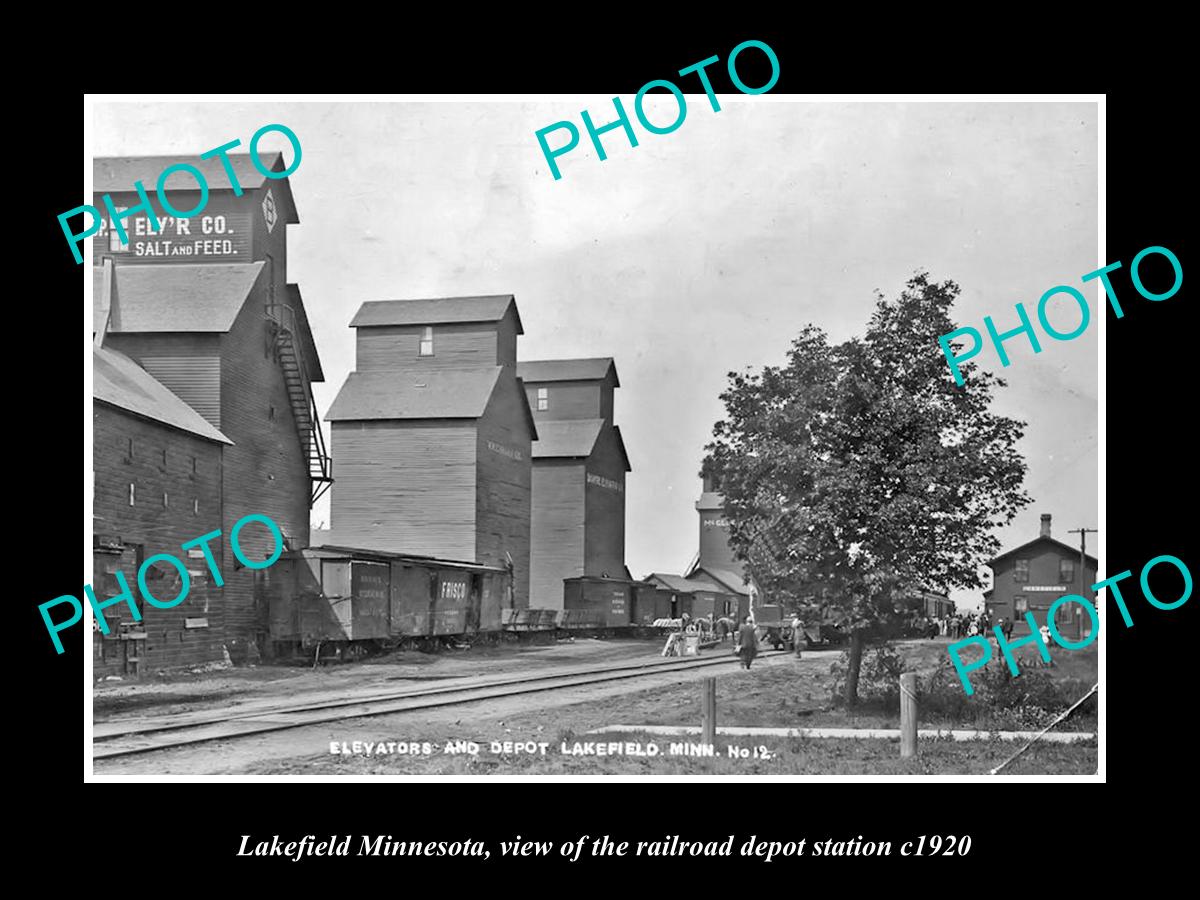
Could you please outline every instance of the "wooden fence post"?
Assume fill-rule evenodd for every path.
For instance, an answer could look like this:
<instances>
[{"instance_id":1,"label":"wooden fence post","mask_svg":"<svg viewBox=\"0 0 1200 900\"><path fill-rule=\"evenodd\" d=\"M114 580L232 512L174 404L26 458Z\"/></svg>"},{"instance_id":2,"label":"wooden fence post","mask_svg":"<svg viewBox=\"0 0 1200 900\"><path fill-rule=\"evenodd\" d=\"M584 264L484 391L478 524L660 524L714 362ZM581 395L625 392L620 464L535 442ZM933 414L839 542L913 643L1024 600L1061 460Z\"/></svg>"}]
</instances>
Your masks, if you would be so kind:
<instances>
[{"instance_id":1,"label":"wooden fence post","mask_svg":"<svg viewBox=\"0 0 1200 900\"><path fill-rule=\"evenodd\" d=\"M715 745L716 739L716 677L709 677L702 680L702 725L701 742L710 745Z\"/></svg>"},{"instance_id":2,"label":"wooden fence post","mask_svg":"<svg viewBox=\"0 0 1200 900\"><path fill-rule=\"evenodd\" d=\"M900 674L900 704L901 758L914 757L917 753L917 729L918 709L916 693L917 688L915 671Z\"/></svg>"}]
</instances>

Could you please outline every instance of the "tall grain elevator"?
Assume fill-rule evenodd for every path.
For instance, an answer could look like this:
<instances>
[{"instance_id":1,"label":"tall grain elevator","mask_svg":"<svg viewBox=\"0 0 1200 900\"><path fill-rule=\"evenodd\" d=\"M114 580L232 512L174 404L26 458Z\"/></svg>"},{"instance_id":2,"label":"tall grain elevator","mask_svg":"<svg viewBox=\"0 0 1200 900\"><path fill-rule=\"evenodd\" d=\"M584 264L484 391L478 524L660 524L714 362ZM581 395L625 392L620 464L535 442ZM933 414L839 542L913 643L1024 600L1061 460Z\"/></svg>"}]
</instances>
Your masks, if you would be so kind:
<instances>
[{"instance_id":1,"label":"tall grain elevator","mask_svg":"<svg viewBox=\"0 0 1200 900\"><path fill-rule=\"evenodd\" d=\"M513 295L364 302L350 324L356 331L356 370L350 374L327 414L336 458L330 544L501 566L512 566L514 608L528 608L530 576L531 445L539 435L516 369L516 344L523 330Z\"/></svg>"},{"instance_id":2,"label":"tall grain elevator","mask_svg":"<svg viewBox=\"0 0 1200 900\"><path fill-rule=\"evenodd\" d=\"M619 428L613 423L613 395L620 382L612 358L522 361L518 368L538 430L538 439L533 446L531 589L531 605L545 609L564 609L564 579L586 576L607 579L625 579L625 476L631 469Z\"/></svg>"},{"instance_id":3,"label":"tall grain elevator","mask_svg":"<svg viewBox=\"0 0 1200 900\"><path fill-rule=\"evenodd\" d=\"M249 514L266 514L278 524L292 548L308 545L310 504L330 483L331 473L310 385L325 379L298 286L287 282L287 226L300 221L281 154L262 156L267 176L244 153L227 156L234 179L218 157L99 157L94 164L95 206L103 208L102 196L109 193L119 213L138 206L137 183L152 184L167 166L184 162L203 172L210 190L201 214L181 218L165 213L152 195L156 229L143 209L122 219L129 240L124 244L107 216L92 243L96 280L94 316L105 346L128 358L185 403L230 441L221 448L220 519L222 538L211 543L224 579L224 615L219 623L209 616L208 627L220 628L233 661L255 658L268 630L267 608L272 586L272 569L250 570L235 559L226 537L236 521ZM275 548L272 536L264 527L243 530L238 543L248 557L265 560ZM171 203L181 210L199 206L199 191L170 190ZM189 564L203 569L203 559L190 558ZM190 509L172 512L190 517Z\"/></svg>"}]
</instances>

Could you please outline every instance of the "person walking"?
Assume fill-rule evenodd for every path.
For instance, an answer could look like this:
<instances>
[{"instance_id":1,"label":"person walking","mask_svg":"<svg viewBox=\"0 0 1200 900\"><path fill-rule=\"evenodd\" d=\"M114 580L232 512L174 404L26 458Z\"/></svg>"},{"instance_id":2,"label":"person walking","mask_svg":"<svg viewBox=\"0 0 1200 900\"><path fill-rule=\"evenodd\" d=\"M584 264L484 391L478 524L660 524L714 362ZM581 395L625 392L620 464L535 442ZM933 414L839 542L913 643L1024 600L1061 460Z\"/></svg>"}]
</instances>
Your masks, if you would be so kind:
<instances>
[{"instance_id":1,"label":"person walking","mask_svg":"<svg viewBox=\"0 0 1200 900\"><path fill-rule=\"evenodd\" d=\"M805 642L805 636L803 630L803 626L798 611L794 616L791 624L793 647L796 659L801 658L802 652Z\"/></svg>"},{"instance_id":2,"label":"person walking","mask_svg":"<svg viewBox=\"0 0 1200 900\"><path fill-rule=\"evenodd\" d=\"M751 617L747 615L738 631L738 651L741 667L747 670L751 668L752 661L757 654L758 645L756 630Z\"/></svg>"}]
</instances>

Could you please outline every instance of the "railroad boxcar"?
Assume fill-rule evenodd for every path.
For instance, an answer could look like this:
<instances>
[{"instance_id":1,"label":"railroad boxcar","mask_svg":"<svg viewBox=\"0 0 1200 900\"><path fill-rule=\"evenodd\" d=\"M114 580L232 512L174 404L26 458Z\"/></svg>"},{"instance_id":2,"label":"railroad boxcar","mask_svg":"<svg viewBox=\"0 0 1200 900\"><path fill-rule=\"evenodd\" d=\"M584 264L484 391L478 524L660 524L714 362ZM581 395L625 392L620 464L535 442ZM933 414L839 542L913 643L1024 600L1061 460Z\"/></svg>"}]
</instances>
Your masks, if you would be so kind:
<instances>
[{"instance_id":1,"label":"railroad boxcar","mask_svg":"<svg viewBox=\"0 0 1200 900\"><path fill-rule=\"evenodd\" d=\"M595 576L579 576L563 579L564 614L560 621L563 627L624 627L630 624L634 598L634 584L626 580L606 578Z\"/></svg>"},{"instance_id":2,"label":"railroad boxcar","mask_svg":"<svg viewBox=\"0 0 1200 900\"><path fill-rule=\"evenodd\" d=\"M269 611L271 640L306 647L321 642L399 642L406 638L434 637L499 631L505 611L512 609L512 577L509 570L477 564L350 548L325 546L289 552L275 564Z\"/></svg>"},{"instance_id":3,"label":"railroad boxcar","mask_svg":"<svg viewBox=\"0 0 1200 900\"><path fill-rule=\"evenodd\" d=\"M654 585L639 581L632 586L634 606L631 615L631 623L638 625L649 625L656 620L670 618L672 613L672 592Z\"/></svg>"}]
</instances>

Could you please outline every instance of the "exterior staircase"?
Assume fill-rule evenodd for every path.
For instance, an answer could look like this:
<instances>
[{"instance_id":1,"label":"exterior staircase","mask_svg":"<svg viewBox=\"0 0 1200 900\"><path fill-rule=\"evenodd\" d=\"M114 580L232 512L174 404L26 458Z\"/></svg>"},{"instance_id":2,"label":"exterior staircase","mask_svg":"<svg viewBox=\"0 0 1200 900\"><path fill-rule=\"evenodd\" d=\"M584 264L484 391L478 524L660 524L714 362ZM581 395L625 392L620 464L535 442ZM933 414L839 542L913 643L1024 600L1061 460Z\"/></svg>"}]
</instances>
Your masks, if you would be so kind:
<instances>
[{"instance_id":1,"label":"exterior staircase","mask_svg":"<svg viewBox=\"0 0 1200 900\"><path fill-rule=\"evenodd\" d=\"M266 318L272 324L276 356L282 370L293 416L307 459L312 486L309 508L329 489L333 482L331 458L326 448L315 403L311 391L311 384L298 343L298 330L295 309L285 304L273 303L266 306Z\"/></svg>"}]
</instances>

